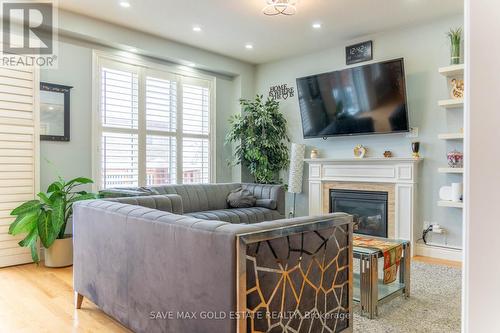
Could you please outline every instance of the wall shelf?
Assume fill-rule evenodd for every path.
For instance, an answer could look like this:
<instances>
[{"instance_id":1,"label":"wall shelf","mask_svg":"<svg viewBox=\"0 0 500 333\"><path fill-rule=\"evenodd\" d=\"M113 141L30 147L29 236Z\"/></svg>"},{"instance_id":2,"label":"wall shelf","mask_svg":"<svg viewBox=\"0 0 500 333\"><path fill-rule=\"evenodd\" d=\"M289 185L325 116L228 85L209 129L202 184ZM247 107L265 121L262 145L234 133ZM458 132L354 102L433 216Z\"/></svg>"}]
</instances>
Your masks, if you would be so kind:
<instances>
[{"instance_id":1,"label":"wall shelf","mask_svg":"<svg viewBox=\"0 0 500 333\"><path fill-rule=\"evenodd\" d=\"M464 139L464 134L462 133L444 133L438 135L438 138L442 140L460 140Z\"/></svg>"},{"instance_id":2,"label":"wall shelf","mask_svg":"<svg viewBox=\"0 0 500 333\"><path fill-rule=\"evenodd\" d=\"M439 106L447 109L456 108L462 108L464 104L464 100L462 99L448 99L444 100L440 100L438 103Z\"/></svg>"},{"instance_id":3,"label":"wall shelf","mask_svg":"<svg viewBox=\"0 0 500 333\"><path fill-rule=\"evenodd\" d=\"M439 68L439 73L444 76L447 77L452 77L463 76L464 74L464 64L461 64L457 65L453 65Z\"/></svg>"},{"instance_id":4,"label":"wall shelf","mask_svg":"<svg viewBox=\"0 0 500 333\"><path fill-rule=\"evenodd\" d=\"M439 168L438 171L440 173L448 173L459 174L463 174L464 170L463 168Z\"/></svg>"},{"instance_id":5,"label":"wall shelf","mask_svg":"<svg viewBox=\"0 0 500 333\"><path fill-rule=\"evenodd\" d=\"M464 204L462 201L458 202L451 201L447 201L441 200L443 201L438 201L438 206L443 207L461 208L465 207L464 206Z\"/></svg>"}]
</instances>

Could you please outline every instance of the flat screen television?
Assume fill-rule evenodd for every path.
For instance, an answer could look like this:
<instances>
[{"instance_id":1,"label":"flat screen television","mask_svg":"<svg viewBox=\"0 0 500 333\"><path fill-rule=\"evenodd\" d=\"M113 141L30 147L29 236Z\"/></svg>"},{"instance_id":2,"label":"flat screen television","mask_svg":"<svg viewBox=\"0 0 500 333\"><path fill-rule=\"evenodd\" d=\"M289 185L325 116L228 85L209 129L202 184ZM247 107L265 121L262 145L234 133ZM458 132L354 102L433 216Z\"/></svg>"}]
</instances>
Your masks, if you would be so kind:
<instances>
[{"instance_id":1,"label":"flat screen television","mask_svg":"<svg viewBox=\"0 0 500 333\"><path fill-rule=\"evenodd\" d=\"M354 67L332 72L309 76L297 79L297 87L304 138L311 138L350 135L395 133L409 131L409 124L405 82L404 63L403 59L396 59L377 63Z\"/></svg>"}]
</instances>

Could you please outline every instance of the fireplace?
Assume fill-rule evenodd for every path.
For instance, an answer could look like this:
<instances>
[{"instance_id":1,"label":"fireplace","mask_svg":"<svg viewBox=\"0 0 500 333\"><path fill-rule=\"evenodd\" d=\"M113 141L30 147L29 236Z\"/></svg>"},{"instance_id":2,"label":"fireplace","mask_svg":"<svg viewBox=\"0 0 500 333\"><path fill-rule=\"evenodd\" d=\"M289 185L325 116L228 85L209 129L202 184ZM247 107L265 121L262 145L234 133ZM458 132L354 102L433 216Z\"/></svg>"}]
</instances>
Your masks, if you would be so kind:
<instances>
[{"instance_id":1,"label":"fireplace","mask_svg":"<svg viewBox=\"0 0 500 333\"><path fill-rule=\"evenodd\" d=\"M354 221L357 225L356 233L387 238L388 236L388 192L355 190L335 189L330 189L330 212L344 212L353 215Z\"/></svg>"}]
</instances>

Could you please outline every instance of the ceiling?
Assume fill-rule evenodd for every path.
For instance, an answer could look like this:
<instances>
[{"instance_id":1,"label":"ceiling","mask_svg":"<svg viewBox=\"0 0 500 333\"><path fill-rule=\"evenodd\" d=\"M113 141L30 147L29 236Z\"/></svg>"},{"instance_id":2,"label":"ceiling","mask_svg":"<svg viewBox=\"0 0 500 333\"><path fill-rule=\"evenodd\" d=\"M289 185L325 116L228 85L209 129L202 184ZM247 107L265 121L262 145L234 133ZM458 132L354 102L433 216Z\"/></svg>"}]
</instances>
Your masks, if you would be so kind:
<instances>
[{"instance_id":1,"label":"ceiling","mask_svg":"<svg viewBox=\"0 0 500 333\"><path fill-rule=\"evenodd\" d=\"M294 55L307 53L327 48L357 37L399 27L422 23L446 16L463 13L463 0L297 0L297 14L293 16L264 16L261 11L267 0L126 0L130 5L129 9L119 5L123 0L59 0L59 6L64 9L197 47L256 64L268 62ZM312 23L321 22L321 29L312 29ZM253 49L244 48L246 43L252 43ZM200 32L193 31L194 26L202 27Z\"/></svg>"}]
</instances>

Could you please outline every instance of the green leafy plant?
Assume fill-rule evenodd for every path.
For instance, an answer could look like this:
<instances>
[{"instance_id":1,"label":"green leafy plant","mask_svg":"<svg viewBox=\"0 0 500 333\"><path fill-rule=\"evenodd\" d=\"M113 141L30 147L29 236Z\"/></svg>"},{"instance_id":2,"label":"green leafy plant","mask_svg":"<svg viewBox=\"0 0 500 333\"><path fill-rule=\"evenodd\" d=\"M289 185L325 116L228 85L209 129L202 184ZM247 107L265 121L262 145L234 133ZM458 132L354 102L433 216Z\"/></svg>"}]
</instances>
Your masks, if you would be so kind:
<instances>
[{"instance_id":1,"label":"green leafy plant","mask_svg":"<svg viewBox=\"0 0 500 333\"><path fill-rule=\"evenodd\" d=\"M23 247L29 247L31 250L31 255L34 262L39 262L37 247L38 239L40 239L42 244L45 248L49 248L55 240L64 238L64 234L67 223L72 213L73 203L82 200L92 199L96 198L96 194L83 191L75 191L75 188L81 185L93 183L91 179L79 177L66 182L60 176L58 180L49 185L46 193L42 192L37 194L38 199L28 201L13 210L10 214L17 217L13 223L9 226L9 234L16 235L25 233L28 235L18 244Z\"/></svg>"},{"instance_id":2,"label":"green leafy plant","mask_svg":"<svg viewBox=\"0 0 500 333\"><path fill-rule=\"evenodd\" d=\"M282 113L279 112L279 102L269 98L264 101L263 95L257 95L254 101L243 99L240 100L240 104L243 108L242 114L234 115L230 119L231 128L226 137L226 143L236 143L235 152L235 160L232 164L237 164L241 163L247 167L257 183L276 183L281 181L278 178L279 171L288 166L288 149L286 144L289 140L286 131L287 122Z\"/></svg>"},{"instance_id":3,"label":"green leafy plant","mask_svg":"<svg viewBox=\"0 0 500 333\"><path fill-rule=\"evenodd\" d=\"M459 64L460 62L460 46L462 33L462 29L461 27L453 29L450 29L447 35L450 39L451 47L451 64Z\"/></svg>"}]
</instances>

